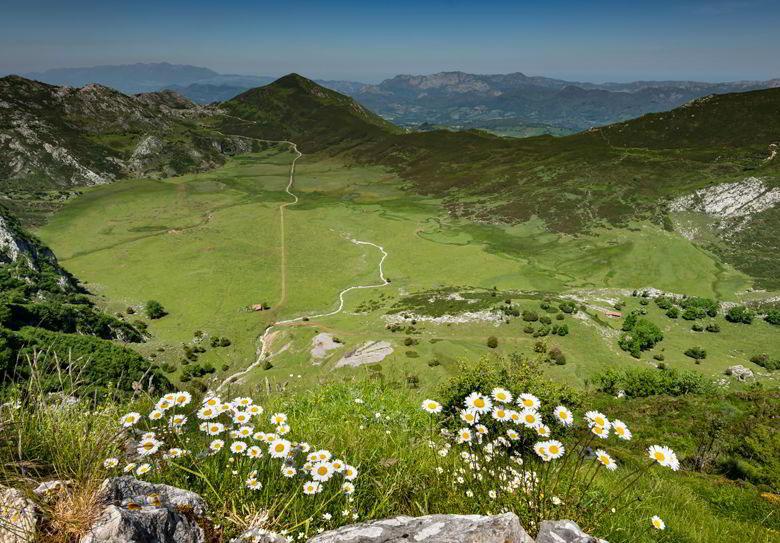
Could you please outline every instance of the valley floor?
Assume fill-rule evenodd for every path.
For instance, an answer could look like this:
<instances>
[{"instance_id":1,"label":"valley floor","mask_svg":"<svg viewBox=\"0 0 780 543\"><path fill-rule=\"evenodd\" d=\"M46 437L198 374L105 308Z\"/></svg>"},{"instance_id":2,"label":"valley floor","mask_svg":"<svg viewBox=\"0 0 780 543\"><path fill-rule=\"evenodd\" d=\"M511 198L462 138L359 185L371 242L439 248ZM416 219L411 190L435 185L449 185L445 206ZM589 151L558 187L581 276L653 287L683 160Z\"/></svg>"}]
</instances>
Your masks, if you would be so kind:
<instances>
[{"instance_id":1,"label":"valley floor","mask_svg":"<svg viewBox=\"0 0 780 543\"><path fill-rule=\"evenodd\" d=\"M578 385L607 367L656 365L651 354L663 354L667 367L687 368L721 376L727 367L741 363L771 382L771 375L747 360L778 345L778 329L758 319L751 325L732 324L719 317L720 333L692 332L690 321L668 319L653 303L645 306L649 318L664 330L665 340L637 361L617 347L621 319L608 316L617 302L627 302L624 313L641 304L631 291L646 288L733 301L772 294L747 293L752 281L678 234L645 222L574 237L549 233L537 222L508 226L452 220L439 201L405 192L403 181L378 168L347 165L319 157L304 156L297 163L292 193L300 199L294 205L287 189L293 152L281 144L262 153L240 156L215 171L162 180L134 179L89 189L68 204L37 232L71 272L83 279L104 307L134 320L147 299L159 300L170 314L149 324L152 339L138 349L180 375L187 365L183 345L206 347L196 363L216 368L207 378L214 386L254 363L263 348L272 355L236 381L250 385L310 386L326 377L368 372L411 381L424 388L435 385L456 366L458 360L491 352L486 338L496 336L495 352L532 352L537 340L562 349L568 363L548 366L550 375ZM494 309L509 300L518 310L532 310L568 327L568 335L537 338L523 330L530 324L517 317L498 318ZM339 294L350 286L381 284L378 267L381 254L373 244L387 252L382 271L391 283L377 289L357 289L345 293L343 311L329 315L339 308ZM708 357L698 366L682 352L699 344L707 347ZM573 314L559 312L558 305L568 298L582 307ZM210 347L213 337L228 337L230 347ZM254 312L252 305L270 305L270 309ZM291 320L285 324L264 332L272 323ZM539 308L549 298L550 311Z\"/></svg>"}]
</instances>

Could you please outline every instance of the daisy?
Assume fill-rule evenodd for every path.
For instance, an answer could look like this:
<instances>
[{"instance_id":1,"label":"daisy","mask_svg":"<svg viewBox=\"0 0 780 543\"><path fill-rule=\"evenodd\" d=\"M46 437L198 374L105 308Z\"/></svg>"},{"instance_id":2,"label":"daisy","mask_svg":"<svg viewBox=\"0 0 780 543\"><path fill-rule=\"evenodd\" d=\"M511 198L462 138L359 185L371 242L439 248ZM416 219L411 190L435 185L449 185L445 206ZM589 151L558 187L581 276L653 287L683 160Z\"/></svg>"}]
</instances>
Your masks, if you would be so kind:
<instances>
[{"instance_id":1,"label":"daisy","mask_svg":"<svg viewBox=\"0 0 780 543\"><path fill-rule=\"evenodd\" d=\"M491 400L476 392L474 392L465 398L465 404L466 408L480 414L484 414L490 411L492 406Z\"/></svg>"},{"instance_id":2,"label":"daisy","mask_svg":"<svg viewBox=\"0 0 780 543\"><path fill-rule=\"evenodd\" d=\"M557 406L554 410L554 415L557 421L565 426L570 426L573 422L573 416L571 411L567 408L563 406Z\"/></svg>"},{"instance_id":3,"label":"daisy","mask_svg":"<svg viewBox=\"0 0 780 543\"><path fill-rule=\"evenodd\" d=\"M617 468L617 464L605 450L597 449L594 453L598 462L605 466L608 470L613 471Z\"/></svg>"},{"instance_id":4,"label":"daisy","mask_svg":"<svg viewBox=\"0 0 780 543\"><path fill-rule=\"evenodd\" d=\"M209 445L209 449L213 452L217 452L221 450L224 446L224 441L220 439L214 439Z\"/></svg>"},{"instance_id":5,"label":"daisy","mask_svg":"<svg viewBox=\"0 0 780 543\"><path fill-rule=\"evenodd\" d=\"M520 434L516 431L512 429L508 429L507 431L507 435L509 439L514 441L520 439Z\"/></svg>"},{"instance_id":6,"label":"daisy","mask_svg":"<svg viewBox=\"0 0 780 543\"><path fill-rule=\"evenodd\" d=\"M275 413L270 417L271 424L276 425L280 425L286 423L288 419L287 415L284 413Z\"/></svg>"},{"instance_id":7,"label":"daisy","mask_svg":"<svg viewBox=\"0 0 780 543\"><path fill-rule=\"evenodd\" d=\"M290 466L286 466L282 468L282 473L284 477L290 478L294 477L297 473L297 471L294 467Z\"/></svg>"},{"instance_id":8,"label":"daisy","mask_svg":"<svg viewBox=\"0 0 780 543\"><path fill-rule=\"evenodd\" d=\"M526 409L538 409L540 405L539 399L535 396L531 394L527 393L523 393L518 396L517 400L517 404L522 406Z\"/></svg>"},{"instance_id":9,"label":"daisy","mask_svg":"<svg viewBox=\"0 0 780 543\"><path fill-rule=\"evenodd\" d=\"M261 415L264 411L263 407L259 405L251 405L246 408L246 412L253 416L257 416Z\"/></svg>"},{"instance_id":10,"label":"daisy","mask_svg":"<svg viewBox=\"0 0 780 543\"><path fill-rule=\"evenodd\" d=\"M313 480L322 482L326 482L333 476L334 470L331 464L327 462L318 462L312 467L311 472L311 476Z\"/></svg>"},{"instance_id":11,"label":"daisy","mask_svg":"<svg viewBox=\"0 0 780 543\"><path fill-rule=\"evenodd\" d=\"M175 394L174 402L176 406L182 407L188 405L191 401L191 394L185 391L181 391Z\"/></svg>"},{"instance_id":12,"label":"daisy","mask_svg":"<svg viewBox=\"0 0 780 543\"><path fill-rule=\"evenodd\" d=\"M120 420L124 428L125 427L129 427L133 426L140 420L141 416L138 412L131 412L124 415Z\"/></svg>"},{"instance_id":13,"label":"daisy","mask_svg":"<svg viewBox=\"0 0 780 543\"><path fill-rule=\"evenodd\" d=\"M140 476L145 474L151 471L152 467L149 463L145 463L138 466L135 471L136 475Z\"/></svg>"},{"instance_id":14,"label":"daisy","mask_svg":"<svg viewBox=\"0 0 780 543\"><path fill-rule=\"evenodd\" d=\"M314 461L329 461L332 457L332 455L330 451L326 450L319 450L314 453L313 452L314 457Z\"/></svg>"},{"instance_id":15,"label":"daisy","mask_svg":"<svg viewBox=\"0 0 780 543\"><path fill-rule=\"evenodd\" d=\"M196 415L199 419L204 420L209 420L214 418L219 415L219 411L217 407L206 405L197 411Z\"/></svg>"},{"instance_id":16,"label":"daisy","mask_svg":"<svg viewBox=\"0 0 780 543\"><path fill-rule=\"evenodd\" d=\"M505 403L511 403L513 398L511 393L507 390L503 388L498 387L493 389L491 395L494 400L498 402Z\"/></svg>"},{"instance_id":17,"label":"daisy","mask_svg":"<svg viewBox=\"0 0 780 543\"><path fill-rule=\"evenodd\" d=\"M512 422L516 424L520 424L521 420L520 413L516 411L512 410L510 411L509 412L509 418Z\"/></svg>"},{"instance_id":18,"label":"daisy","mask_svg":"<svg viewBox=\"0 0 780 543\"><path fill-rule=\"evenodd\" d=\"M150 420L159 420L164 416L163 411L162 411L158 409L155 409L150 412L148 416Z\"/></svg>"},{"instance_id":19,"label":"daisy","mask_svg":"<svg viewBox=\"0 0 780 543\"><path fill-rule=\"evenodd\" d=\"M104 468L109 469L116 467L120 461L116 458L111 457L113 458L108 458L104 460L103 464Z\"/></svg>"},{"instance_id":20,"label":"daisy","mask_svg":"<svg viewBox=\"0 0 780 543\"><path fill-rule=\"evenodd\" d=\"M149 439L145 439L141 440L137 448L137 451L140 456L148 456L153 454L157 452L160 448L161 442L153 438Z\"/></svg>"},{"instance_id":21,"label":"daisy","mask_svg":"<svg viewBox=\"0 0 780 543\"><path fill-rule=\"evenodd\" d=\"M246 397L238 397L234 399L230 402L234 405L242 407L246 407L250 406L253 402L252 398Z\"/></svg>"},{"instance_id":22,"label":"daisy","mask_svg":"<svg viewBox=\"0 0 780 543\"><path fill-rule=\"evenodd\" d=\"M352 483L348 482L344 482L341 487L343 493L347 495L349 495L353 494L355 490L355 486Z\"/></svg>"},{"instance_id":23,"label":"daisy","mask_svg":"<svg viewBox=\"0 0 780 543\"><path fill-rule=\"evenodd\" d=\"M466 428L463 428L458 431L458 437L457 439L458 443L464 443L472 441L472 433L470 429Z\"/></svg>"},{"instance_id":24,"label":"daisy","mask_svg":"<svg viewBox=\"0 0 780 543\"><path fill-rule=\"evenodd\" d=\"M274 433L266 433L264 437L264 441L269 444L279 439L278 435Z\"/></svg>"},{"instance_id":25,"label":"daisy","mask_svg":"<svg viewBox=\"0 0 780 543\"><path fill-rule=\"evenodd\" d=\"M230 448L231 452L235 454L239 454L244 453L247 449L247 445L245 442L241 441L236 441L232 443L231 442Z\"/></svg>"},{"instance_id":26,"label":"daisy","mask_svg":"<svg viewBox=\"0 0 780 543\"><path fill-rule=\"evenodd\" d=\"M159 400L155 406L158 410L165 411L169 409L174 406L174 401L175 397L169 396L168 398L164 397Z\"/></svg>"},{"instance_id":27,"label":"daisy","mask_svg":"<svg viewBox=\"0 0 780 543\"><path fill-rule=\"evenodd\" d=\"M549 440L545 442L545 449L547 453L550 458L555 459L559 458L565 453L565 449L561 442L556 440Z\"/></svg>"},{"instance_id":28,"label":"daisy","mask_svg":"<svg viewBox=\"0 0 780 543\"><path fill-rule=\"evenodd\" d=\"M342 460L336 459L331 462L331 465L335 471L340 473L344 470L346 465Z\"/></svg>"},{"instance_id":29,"label":"daisy","mask_svg":"<svg viewBox=\"0 0 780 543\"><path fill-rule=\"evenodd\" d=\"M609 428L599 425L593 425L591 428L592 433L600 438L605 439L609 436Z\"/></svg>"},{"instance_id":30,"label":"daisy","mask_svg":"<svg viewBox=\"0 0 780 543\"><path fill-rule=\"evenodd\" d=\"M186 453L183 449L179 448L172 448L167 452L167 456L170 458L177 458L182 456Z\"/></svg>"},{"instance_id":31,"label":"daisy","mask_svg":"<svg viewBox=\"0 0 780 543\"><path fill-rule=\"evenodd\" d=\"M236 432L238 436L243 438L247 438L253 435L253 427L249 426L241 426Z\"/></svg>"},{"instance_id":32,"label":"daisy","mask_svg":"<svg viewBox=\"0 0 780 543\"><path fill-rule=\"evenodd\" d=\"M321 483L314 481L309 481L303 484L303 493L307 495L314 495L320 492L322 488Z\"/></svg>"},{"instance_id":33,"label":"daisy","mask_svg":"<svg viewBox=\"0 0 780 543\"><path fill-rule=\"evenodd\" d=\"M520 414L521 423L528 428L533 429L541 423L541 419L539 415L535 410L529 409L524 409Z\"/></svg>"},{"instance_id":34,"label":"daisy","mask_svg":"<svg viewBox=\"0 0 780 543\"><path fill-rule=\"evenodd\" d=\"M215 396L211 395L213 396L207 396L203 401L203 405L205 406L217 408L220 404L221 406L221 401L219 397Z\"/></svg>"},{"instance_id":35,"label":"daisy","mask_svg":"<svg viewBox=\"0 0 780 543\"><path fill-rule=\"evenodd\" d=\"M547 425L541 424L536 427L536 431L539 436L542 437L549 437L551 432L549 427Z\"/></svg>"},{"instance_id":36,"label":"daisy","mask_svg":"<svg viewBox=\"0 0 780 543\"><path fill-rule=\"evenodd\" d=\"M280 435L284 435L288 434L291 430L290 426L286 424L281 424L276 428L276 432Z\"/></svg>"},{"instance_id":37,"label":"daisy","mask_svg":"<svg viewBox=\"0 0 780 543\"><path fill-rule=\"evenodd\" d=\"M658 516L656 515L651 518L651 523L653 527L659 530L663 530L665 529L665 525L664 521Z\"/></svg>"},{"instance_id":38,"label":"daisy","mask_svg":"<svg viewBox=\"0 0 780 543\"><path fill-rule=\"evenodd\" d=\"M460 418L466 423L470 425L474 425L479 419L479 414L472 410L462 410L460 414Z\"/></svg>"},{"instance_id":39,"label":"daisy","mask_svg":"<svg viewBox=\"0 0 780 543\"><path fill-rule=\"evenodd\" d=\"M252 417L248 413L241 411L236 411L233 416L233 423L241 425L248 423Z\"/></svg>"},{"instance_id":40,"label":"daisy","mask_svg":"<svg viewBox=\"0 0 780 543\"><path fill-rule=\"evenodd\" d=\"M252 490L258 490L262 488L262 485L256 478L252 477L247 479L246 484L247 488L251 489Z\"/></svg>"},{"instance_id":41,"label":"daisy","mask_svg":"<svg viewBox=\"0 0 780 543\"><path fill-rule=\"evenodd\" d=\"M177 415L173 415L170 419L170 422L171 426L176 427L180 427L184 425L187 421L187 417L181 414L175 414Z\"/></svg>"},{"instance_id":42,"label":"daisy","mask_svg":"<svg viewBox=\"0 0 780 543\"><path fill-rule=\"evenodd\" d=\"M432 414L436 414L442 412L442 405L438 402L433 400L427 399L422 402L422 409L427 412Z\"/></svg>"},{"instance_id":43,"label":"daisy","mask_svg":"<svg viewBox=\"0 0 780 543\"><path fill-rule=\"evenodd\" d=\"M632 436L631 431L627 428L626 424L621 421L616 419L611 424L614 432L620 439L627 440L631 440Z\"/></svg>"},{"instance_id":44,"label":"daisy","mask_svg":"<svg viewBox=\"0 0 780 543\"><path fill-rule=\"evenodd\" d=\"M262 449L258 446L255 445L250 447L247 450L246 455L251 458L261 458L263 455Z\"/></svg>"},{"instance_id":45,"label":"daisy","mask_svg":"<svg viewBox=\"0 0 780 543\"><path fill-rule=\"evenodd\" d=\"M549 456L547 452L546 446L546 442L537 442L533 448L535 453L545 461L549 461Z\"/></svg>"},{"instance_id":46,"label":"daisy","mask_svg":"<svg viewBox=\"0 0 780 543\"><path fill-rule=\"evenodd\" d=\"M265 436L267 435L263 432L258 431L253 434L253 439L257 441L265 441Z\"/></svg>"},{"instance_id":47,"label":"daisy","mask_svg":"<svg viewBox=\"0 0 780 543\"><path fill-rule=\"evenodd\" d=\"M504 422L510 419L510 412L506 409L500 406L495 406L492 411L492 416L496 421Z\"/></svg>"},{"instance_id":48,"label":"daisy","mask_svg":"<svg viewBox=\"0 0 780 543\"><path fill-rule=\"evenodd\" d=\"M343 472L344 478L348 481L352 481L356 479L358 475L358 470L354 467L350 465L346 465Z\"/></svg>"},{"instance_id":49,"label":"daisy","mask_svg":"<svg viewBox=\"0 0 780 543\"><path fill-rule=\"evenodd\" d=\"M608 431L610 427L610 423L605 415L597 411L589 411L585 413L585 417L588 422L590 426L602 426Z\"/></svg>"},{"instance_id":50,"label":"daisy","mask_svg":"<svg viewBox=\"0 0 780 543\"><path fill-rule=\"evenodd\" d=\"M674 471L679 470L679 462L674 452L669 447L663 446L653 445L648 448L648 454L651 459L654 460L664 467L668 467Z\"/></svg>"},{"instance_id":51,"label":"daisy","mask_svg":"<svg viewBox=\"0 0 780 543\"><path fill-rule=\"evenodd\" d=\"M212 436L222 434L225 430L224 424L217 422L208 424L207 429L207 433Z\"/></svg>"},{"instance_id":52,"label":"daisy","mask_svg":"<svg viewBox=\"0 0 780 543\"><path fill-rule=\"evenodd\" d=\"M276 439L270 444L269 449L269 454L274 458L286 458L289 453L291 448L291 444L289 441L282 439Z\"/></svg>"}]
</instances>

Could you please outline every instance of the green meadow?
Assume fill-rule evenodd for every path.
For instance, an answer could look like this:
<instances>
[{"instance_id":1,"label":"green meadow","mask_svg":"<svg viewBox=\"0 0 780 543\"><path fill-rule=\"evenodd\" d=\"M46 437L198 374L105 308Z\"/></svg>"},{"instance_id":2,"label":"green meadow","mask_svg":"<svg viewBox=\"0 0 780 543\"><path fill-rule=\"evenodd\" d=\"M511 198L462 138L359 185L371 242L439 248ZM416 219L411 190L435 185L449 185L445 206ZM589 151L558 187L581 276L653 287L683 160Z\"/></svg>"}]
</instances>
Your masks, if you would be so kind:
<instances>
[{"instance_id":1,"label":"green meadow","mask_svg":"<svg viewBox=\"0 0 780 543\"><path fill-rule=\"evenodd\" d=\"M663 354L665 365L719 375L730 365L741 364L765 374L747 359L777 345L777 329L758 319L751 325L735 325L718 316L721 333L693 332L689 321L668 319L652 302L647 307L648 317L662 329L665 340L636 360L616 346L622 320L605 316L617 300L628 303L623 312L640 305L630 291L650 287L677 293L737 301L751 285L750 279L679 235L645 221L624 228L602 228L577 236L549 233L538 219L515 225L467 222L447 212L443 201L407 192L403 181L379 167L352 166L324 157L305 156L297 162L294 187L299 203L285 207L283 241L279 206L293 200L285 191L293 154L283 145L236 158L217 170L167 179L131 179L89 189L61 209L37 234L53 249L65 267L83 280L101 305L131 321L140 317L148 323L151 338L137 350L171 367L174 376L183 370L184 345L195 346L195 331L204 331L207 340L197 362L214 366L216 372L206 377L216 383L254 362L265 328L274 322L336 311L340 291L354 285L380 285L378 248L352 243L353 239L381 245L388 254L383 269L390 284L347 292L342 313L277 327L269 341L270 363L252 370L241 382L251 385L286 383L308 387L324 379L359 374L407 381L426 389L453 372L458 361L490 353L533 352L537 342L562 349L567 364L547 366L549 375L578 385L609 367L645 367L655 365L652 354ZM407 321L397 330L388 327L388 315L408 303L409 297L442 289L454 296L473 291L485 294L480 308L491 309L509 301L514 307L557 318L552 323L567 325L568 335L537 338L523 330L530 324L516 317L496 322L467 317L466 322ZM379 363L335 369L337 361L368 341L386 341L394 350ZM341 341L320 360L311 359L312 340L322 332ZM575 314L552 313L539 308L547 297L554 309L564 296L572 296L581 307ZM159 300L170 314L156 321L143 318L142 306L149 299ZM701 344L709 354L699 365L683 354L684 350ZM228 337L231 346L211 348L208 337ZM252 304L270 305L268 311L251 311ZM485 345L490 335L499 341L494 350Z\"/></svg>"}]
</instances>

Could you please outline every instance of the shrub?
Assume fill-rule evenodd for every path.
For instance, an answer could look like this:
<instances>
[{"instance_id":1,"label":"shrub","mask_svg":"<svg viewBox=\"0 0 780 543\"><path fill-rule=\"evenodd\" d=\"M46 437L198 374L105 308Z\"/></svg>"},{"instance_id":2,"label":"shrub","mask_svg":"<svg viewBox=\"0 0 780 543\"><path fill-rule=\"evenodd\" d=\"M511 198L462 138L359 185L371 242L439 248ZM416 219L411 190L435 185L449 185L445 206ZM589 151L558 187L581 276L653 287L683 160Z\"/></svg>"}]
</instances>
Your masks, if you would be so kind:
<instances>
[{"instance_id":1,"label":"shrub","mask_svg":"<svg viewBox=\"0 0 780 543\"><path fill-rule=\"evenodd\" d=\"M697 346L687 349L684 353L685 355L696 360L701 360L705 359L707 355L706 350L701 347Z\"/></svg>"},{"instance_id":2,"label":"shrub","mask_svg":"<svg viewBox=\"0 0 780 543\"><path fill-rule=\"evenodd\" d=\"M556 320L564 320L565 317L564 317L563 313L559 313L555 315Z\"/></svg>"},{"instance_id":3,"label":"shrub","mask_svg":"<svg viewBox=\"0 0 780 543\"><path fill-rule=\"evenodd\" d=\"M532 334L534 333L534 329L532 326L528 325L523 328L523 332L527 334Z\"/></svg>"},{"instance_id":4,"label":"shrub","mask_svg":"<svg viewBox=\"0 0 780 543\"><path fill-rule=\"evenodd\" d=\"M622 389L628 397L644 397L662 394L677 396L688 394L702 394L712 390L712 384L708 381L698 372L688 370L680 371L673 369L665 369L661 371L646 368L642 369L631 368L621 370L611 369L599 374L594 378L594 382L599 390L613 395Z\"/></svg>"},{"instance_id":5,"label":"shrub","mask_svg":"<svg viewBox=\"0 0 780 543\"><path fill-rule=\"evenodd\" d=\"M568 300L564 301L559 304L559 308L562 312L570 314L575 312L576 310L576 304L572 301Z\"/></svg>"},{"instance_id":6,"label":"shrub","mask_svg":"<svg viewBox=\"0 0 780 543\"><path fill-rule=\"evenodd\" d=\"M430 367L436 367L441 365L441 363L437 358L436 360L435 358L431 360L426 364Z\"/></svg>"},{"instance_id":7,"label":"shrub","mask_svg":"<svg viewBox=\"0 0 780 543\"><path fill-rule=\"evenodd\" d=\"M733 323L751 324L754 316L752 312L748 308L744 306L734 306L728 310L725 316L726 320Z\"/></svg>"},{"instance_id":8,"label":"shrub","mask_svg":"<svg viewBox=\"0 0 780 543\"><path fill-rule=\"evenodd\" d=\"M704 327L702 324L698 323L694 323L692 327L691 326L692 331L696 332L700 332L704 331Z\"/></svg>"},{"instance_id":9,"label":"shrub","mask_svg":"<svg viewBox=\"0 0 780 543\"><path fill-rule=\"evenodd\" d=\"M769 355L765 353L753 355L750 359L751 362L768 370L772 371L780 369L780 359L774 360L770 359Z\"/></svg>"},{"instance_id":10,"label":"shrub","mask_svg":"<svg viewBox=\"0 0 780 543\"><path fill-rule=\"evenodd\" d=\"M648 320L643 318L639 318L633 312L624 320L623 329L626 333L622 334L618 341L619 346L636 358L640 358L640 352L646 350L650 349L658 343L663 340L663 335L660 329L654 324Z\"/></svg>"},{"instance_id":11,"label":"shrub","mask_svg":"<svg viewBox=\"0 0 780 543\"><path fill-rule=\"evenodd\" d=\"M539 318L539 322L546 325L550 325L552 322L551 318L548 316L542 316Z\"/></svg>"},{"instance_id":12,"label":"shrub","mask_svg":"<svg viewBox=\"0 0 780 543\"><path fill-rule=\"evenodd\" d=\"M665 360L665 356L661 353L655 353L657 354L653 355L653 358L658 361L663 361Z\"/></svg>"},{"instance_id":13,"label":"shrub","mask_svg":"<svg viewBox=\"0 0 780 543\"><path fill-rule=\"evenodd\" d=\"M780 309L772 309L768 311L763 319L768 323L776 326L780 325Z\"/></svg>"},{"instance_id":14,"label":"shrub","mask_svg":"<svg viewBox=\"0 0 780 543\"><path fill-rule=\"evenodd\" d=\"M158 319L163 317L168 314L161 303L155 300L148 300L145 305L145 311L148 318L153 319Z\"/></svg>"},{"instance_id":15,"label":"shrub","mask_svg":"<svg viewBox=\"0 0 780 543\"><path fill-rule=\"evenodd\" d=\"M226 347L231 345L231 340L226 337L221 337L223 338L220 338L219 346L222 347Z\"/></svg>"},{"instance_id":16,"label":"shrub","mask_svg":"<svg viewBox=\"0 0 780 543\"><path fill-rule=\"evenodd\" d=\"M497 348L498 344L498 338L495 336L489 336L487 340L487 346L492 349L493 349Z\"/></svg>"},{"instance_id":17,"label":"shrub","mask_svg":"<svg viewBox=\"0 0 780 543\"><path fill-rule=\"evenodd\" d=\"M270 360L267 359L263 364L263 367L262 365L263 370L269 370L273 368L273 366Z\"/></svg>"},{"instance_id":18,"label":"shrub","mask_svg":"<svg viewBox=\"0 0 780 543\"><path fill-rule=\"evenodd\" d=\"M676 319L678 318L680 313L678 308L676 307L670 307L666 312L666 316L672 319Z\"/></svg>"},{"instance_id":19,"label":"shrub","mask_svg":"<svg viewBox=\"0 0 780 543\"><path fill-rule=\"evenodd\" d=\"M524 310L522 313L522 319L527 322L534 322L539 320L539 317L537 313L533 311L528 310Z\"/></svg>"},{"instance_id":20,"label":"shrub","mask_svg":"<svg viewBox=\"0 0 780 543\"><path fill-rule=\"evenodd\" d=\"M708 315L705 310L699 307L692 306L684 309L682 314L682 318L686 320L694 320L703 318Z\"/></svg>"},{"instance_id":21,"label":"shrub","mask_svg":"<svg viewBox=\"0 0 780 543\"><path fill-rule=\"evenodd\" d=\"M717 302L708 298L691 297L687 298L684 298L679 305L685 309L694 308L700 310L703 314L714 318L718 312L719 306Z\"/></svg>"},{"instance_id":22,"label":"shrub","mask_svg":"<svg viewBox=\"0 0 780 543\"><path fill-rule=\"evenodd\" d=\"M720 331L720 327L718 323L712 322L706 326L706 331L713 333L719 333Z\"/></svg>"},{"instance_id":23,"label":"shrub","mask_svg":"<svg viewBox=\"0 0 780 543\"><path fill-rule=\"evenodd\" d=\"M655 298L655 303L660 309L667 310L671 309L674 305L670 298L663 296Z\"/></svg>"}]
</instances>

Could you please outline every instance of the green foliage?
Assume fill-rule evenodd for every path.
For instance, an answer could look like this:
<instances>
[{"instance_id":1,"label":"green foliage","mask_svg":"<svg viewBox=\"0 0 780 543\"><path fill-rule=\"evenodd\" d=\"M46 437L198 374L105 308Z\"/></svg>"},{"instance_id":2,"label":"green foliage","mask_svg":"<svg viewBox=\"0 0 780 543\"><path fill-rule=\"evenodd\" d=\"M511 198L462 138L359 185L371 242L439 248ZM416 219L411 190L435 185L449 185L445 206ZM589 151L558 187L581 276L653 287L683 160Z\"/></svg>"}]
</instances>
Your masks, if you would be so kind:
<instances>
[{"instance_id":1,"label":"green foliage","mask_svg":"<svg viewBox=\"0 0 780 543\"><path fill-rule=\"evenodd\" d=\"M764 320L768 323L776 326L780 326L780 309L771 309L767 311Z\"/></svg>"},{"instance_id":2,"label":"green foliage","mask_svg":"<svg viewBox=\"0 0 780 543\"><path fill-rule=\"evenodd\" d=\"M576 312L576 305L574 301L566 300L559 303L559 309L563 312L569 314Z\"/></svg>"},{"instance_id":3,"label":"green foliage","mask_svg":"<svg viewBox=\"0 0 780 543\"><path fill-rule=\"evenodd\" d=\"M676 307L671 307L665 312L666 316L672 319L677 319L679 316L680 312L678 308Z\"/></svg>"},{"instance_id":4,"label":"green foliage","mask_svg":"<svg viewBox=\"0 0 780 543\"><path fill-rule=\"evenodd\" d=\"M680 302L680 306L686 310L691 309L690 315L694 314L702 316L696 318L702 318L705 316L714 317L718 314L719 306L716 301L708 298L698 297L685 297ZM684 313L682 318L687 318Z\"/></svg>"},{"instance_id":5,"label":"green foliage","mask_svg":"<svg viewBox=\"0 0 780 543\"><path fill-rule=\"evenodd\" d=\"M688 349L684 351L685 355L696 360L701 360L706 359L707 355L706 350L699 346L695 346Z\"/></svg>"},{"instance_id":6,"label":"green foliage","mask_svg":"<svg viewBox=\"0 0 780 543\"><path fill-rule=\"evenodd\" d=\"M667 310L671 309L674 305L672 300L669 298L664 296L660 296L654 299L655 303L660 309Z\"/></svg>"},{"instance_id":7,"label":"green foliage","mask_svg":"<svg viewBox=\"0 0 780 543\"><path fill-rule=\"evenodd\" d=\"M626 333L622 334L617 342L620 348L631 353L635 358L639 358L641 351L650 349L658 343L663 340L663 334L657 326L648 320L643 318L639 318L635 312L631 312L625 319L623 325L623 329Z\"/></svg>"},{"instance_id":8,"label":"green foliage","mask_svg":"<svg viewBox=\"0 0 780 543\"><path fill-rule=\"evenodd\" d=\"M498 347L498 338L495 336L489 336L486 343L489 348L494 349Z\"/></svg>"},{"instance_id":9,"label":"green foliage","mask_svg":"<svg viewBox=\"0 0 780 543\"><path fill-rule=\"evenodd\" d=\"M153 319L159 319L167 315L167 313L161 303L155 300L148 300L145 305L145 311L148 318Z\"/></svg>"},{"instance_id":10,"label":"green foliage","mask_svg":"<svg viewBox=\"0 0 780 543\"><path fill-rule=\"evenodd\" d=\"M754 313L744 306L734 306L729 309L726 314L725 317L729 322L747 324L751 324L754 317Z\"/></svg>"},{"instance_id":11,"label":"green foliage","mask_svg":"<svg viewBox=\"0 0 780 543\"><path fill-rule=\"evenodd\" d=\"M699 373L686 370L680 371L673 369L638 369L633 368L624 370L610 369L596 376L594 382L599 390L613 395L622 390L629 397L644 397L656 395L666 395L677 396L687 394L701 394L712 390L712 385Z\"/></svg>"},{"instance_id":12,"label":"green foliage","mask_svg":"<svg viewBox=\"0 0 780 543\"><path fill-rule=\"evenodd\" d=\"M534 311L528 310L524 310L522 313L522 319L527 322L534 322L539 320L539 318L538 314Z\"/></svg>"},{"instance_id":13,"label":"green foliage","mask_svg":"<svg viewBox=\"0 0 780 543\"><path fill-rule=\"evenodd\" d=\"M771 359L767 353L763 353L752 356L749 361L770 371L780 370L780 359Z\"/></svg>"}]
</instances>

